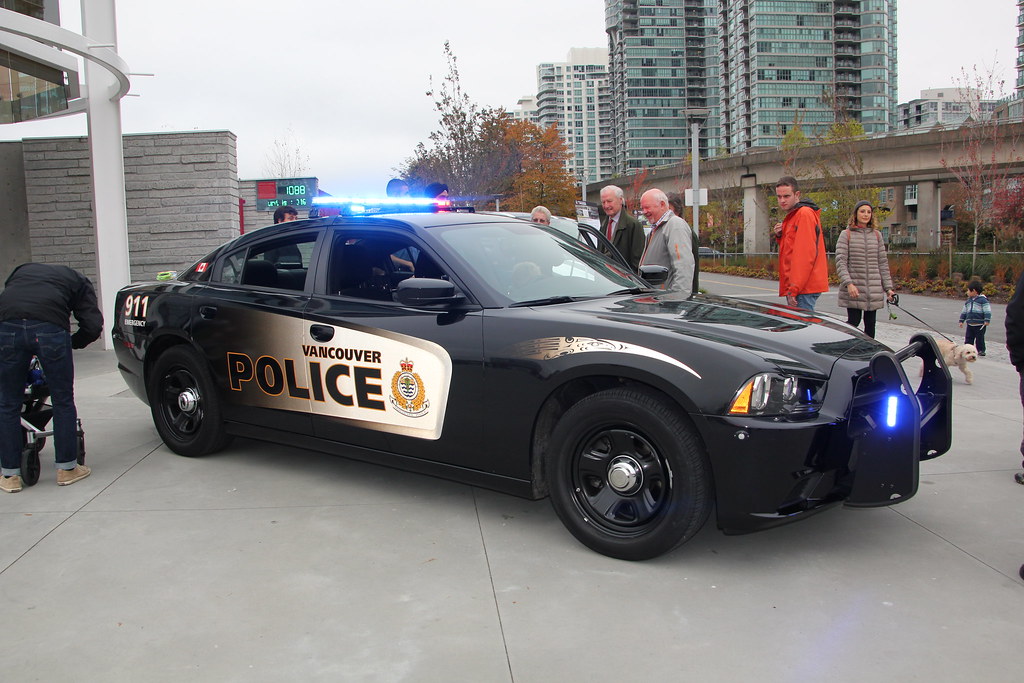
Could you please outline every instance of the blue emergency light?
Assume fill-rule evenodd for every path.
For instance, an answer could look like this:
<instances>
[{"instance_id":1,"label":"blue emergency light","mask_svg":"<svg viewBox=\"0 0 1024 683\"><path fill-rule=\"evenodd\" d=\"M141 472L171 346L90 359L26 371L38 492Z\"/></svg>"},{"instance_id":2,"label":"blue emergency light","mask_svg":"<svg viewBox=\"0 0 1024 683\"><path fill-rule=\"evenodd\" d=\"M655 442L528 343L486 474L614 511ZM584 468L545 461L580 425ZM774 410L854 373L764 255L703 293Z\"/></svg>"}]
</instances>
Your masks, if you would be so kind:
<instances>
[{"instance_id":1,"label":"blue emergency light","mask_svg":"<svg viewBox=\"0 0 1024 683\"><path fill-rule=\"evenodd\" d=\"M315 209L332 209L343 215L369 215L399 213L431 213L456 210L451 201L446 199L402 197L398 198L352 198L316 197L312 199Z\"/></svg>"},{"instance_id":2,"label":"blue emergency light","mask_svg":"<svg viewBox=\"0 0 1024 683\"><path fill-rule=\"evenodd\" d=\"M886 425L891 428L896 426L898 410L898 397L894 396L889 396L887 400L886 421Z\"/></svg>"}]
</instances>

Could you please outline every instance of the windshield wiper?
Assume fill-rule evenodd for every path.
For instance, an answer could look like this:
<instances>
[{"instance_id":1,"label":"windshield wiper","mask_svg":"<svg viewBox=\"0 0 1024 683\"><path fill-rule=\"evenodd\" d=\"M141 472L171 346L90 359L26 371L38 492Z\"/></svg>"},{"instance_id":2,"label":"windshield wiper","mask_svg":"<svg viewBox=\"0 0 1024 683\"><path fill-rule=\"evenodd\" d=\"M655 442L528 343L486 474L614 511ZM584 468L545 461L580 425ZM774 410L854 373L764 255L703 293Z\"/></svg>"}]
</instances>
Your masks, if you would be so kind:
<instances>
[{"instance_id":1,"label":"windshield wiper","mask_svg":"<svg viewBox=\"0 0 1024 683\"><path fill-rule=\"evenodd\" d=\"M564 295L559 295L550 297L532 300L517 302L510 304L509 307L521 307L569 303L574 301L581 300L581 298Z\"/></svg>"},{"instance_id":2,"label":"windshield wiper","mask_svg":"<svg viewBox=\"0 0 1024 683\"><path fill-rule=\"evenodd\" d=\"M612 292L607 295L612 296L630 294L635 295L647 293L654 291L657 291L652 288L648 287L638 287L632 288L623 289Z\"/></svg>"}]
</instances>

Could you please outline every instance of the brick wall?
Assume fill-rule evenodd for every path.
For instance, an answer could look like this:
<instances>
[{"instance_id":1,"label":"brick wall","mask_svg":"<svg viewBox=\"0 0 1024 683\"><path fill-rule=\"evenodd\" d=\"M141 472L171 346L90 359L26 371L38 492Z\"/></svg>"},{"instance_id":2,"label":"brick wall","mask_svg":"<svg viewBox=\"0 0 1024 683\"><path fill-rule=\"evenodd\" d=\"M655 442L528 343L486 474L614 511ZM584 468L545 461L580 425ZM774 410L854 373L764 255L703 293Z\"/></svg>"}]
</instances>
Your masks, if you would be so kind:
<instances>
[{"instance_id":1,"label":"brick wall","mask_svg":"<svg viewBox=\"0 0 1024 683\"><path fill-rule=\"evenodd\" d=\"M227 130L177 133L128 135L123 137L127 217L132 281L152 279L158 271L182 269L224 242L239 234L239 196L235 135ZM32 260L66 264L96 279L95 237L91 175L87 137L31 139L22 141L29 237Z\"/></svg>"}]
</instances>

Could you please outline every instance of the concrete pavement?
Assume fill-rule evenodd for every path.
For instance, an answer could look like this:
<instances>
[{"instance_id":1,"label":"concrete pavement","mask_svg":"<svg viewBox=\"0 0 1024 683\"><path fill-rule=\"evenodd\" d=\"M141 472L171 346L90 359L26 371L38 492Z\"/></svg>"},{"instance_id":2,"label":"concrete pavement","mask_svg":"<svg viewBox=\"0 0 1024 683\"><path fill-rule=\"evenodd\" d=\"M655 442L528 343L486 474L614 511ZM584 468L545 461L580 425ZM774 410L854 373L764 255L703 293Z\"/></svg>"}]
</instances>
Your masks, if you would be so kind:
<instances>
[{"instance_id":1,"label":"concrete pavement","mask_svg":"<svg viewBox=\"0 0 1024 683\"><path fill-rule=\"evenodd\" d=\"M1019 681L1024 627L1024 584L1017 575L1024 558L1024 488L1014 483L1022 425L1016 374L996 349L975 365L976 383L968 387L955 369L954 447L946 456L922 464L920 492L904 505L874 510L836 509L789 526L751 535L726 537L711 524L682 549L653 561L633 564L596 555L576 542L560 525L547 500L532 502L457 484L281 446L239 439L221 454L195 460L173 455L156 436L148 409L124 388L111 351L76 351L78 404L85 425L92 476L70 487L57 487L49 462L38 485L0 499L0 587L3 593L3 681L584 681L663 680L744 681L832 680ZM880 322L879 338L895 347L907 342L907 329Z\"/></svg>"}]
</instances>

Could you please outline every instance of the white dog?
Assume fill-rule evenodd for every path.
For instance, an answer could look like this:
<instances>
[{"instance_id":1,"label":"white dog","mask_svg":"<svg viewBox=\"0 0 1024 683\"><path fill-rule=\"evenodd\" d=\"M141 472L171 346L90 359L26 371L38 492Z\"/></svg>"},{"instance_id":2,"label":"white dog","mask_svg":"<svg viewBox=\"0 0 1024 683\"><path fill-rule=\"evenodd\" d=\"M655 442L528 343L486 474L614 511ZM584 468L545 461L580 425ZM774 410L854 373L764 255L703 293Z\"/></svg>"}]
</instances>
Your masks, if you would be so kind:
<instances>
[{"instance_id":1,"label":"white dog","mask_svg":"<svg viewBox=\"0 0 1024 683\"><path fill-rule=\"evenodd\" d=\"M973 373L968 364L976 361L978 357L978 350L974 345L953 342L939 337L933 337L945 363L948 368L958 367L964 375L965 383L969 385L973 383Z\"/></svg>"}]
</instances>

